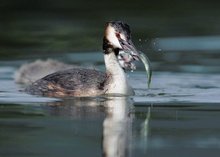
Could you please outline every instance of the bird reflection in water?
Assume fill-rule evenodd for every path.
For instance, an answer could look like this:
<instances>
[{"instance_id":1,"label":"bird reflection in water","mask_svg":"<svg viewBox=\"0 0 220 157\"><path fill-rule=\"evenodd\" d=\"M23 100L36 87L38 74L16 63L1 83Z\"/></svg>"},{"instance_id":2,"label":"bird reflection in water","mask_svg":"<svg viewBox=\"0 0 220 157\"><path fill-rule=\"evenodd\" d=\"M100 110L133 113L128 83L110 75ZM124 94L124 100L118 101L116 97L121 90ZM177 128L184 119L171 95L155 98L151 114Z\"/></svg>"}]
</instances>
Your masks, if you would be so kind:
<instances>
[{"instance_id":1,"label":"bird reflection in water","mask_svg":"<svg viewBox=\"0 0 220 157\"><path fill-rule=\"evenodd\" d=\"M132 133L132 124L135 119L135 109L132 100L128 97L106 97L102 98L80 98L68 99L61 102L48 103L52 110L52 114L58 116L67 116L73 118L82 119L86 118L93 119L97 119L103 118L104 120L103 122L102 141L101 145L102 149L102 156L107 157L127 157L134 156L131 151L136 147L143 147L140 149L147 149L147 145L148 141L147 140L149 127L150 113L150 108L147 113L146 118L143 122L139 127L141 128L137 136L134 137ZM132 140L137 140L133 138L139 138L138 139L139 143L132 142Z\"/></svg>"},{"instance_id":2,"label":"bird reflection in water","mask_svg":"<svg viewBox=\"0 0 220 157\"><path fill-rule=\"evenodd\" d=\"M108 101L107 107L108 107L107 111L107 115L103 123L103 156L108 157L125 157L130 156L131 145L132 135L132 129L131 125L132 121L132 114L130 114L130 113L132 109L132 103L131 101L126 99L126 97L116 97Z\"/></svg>"}]
</instances>

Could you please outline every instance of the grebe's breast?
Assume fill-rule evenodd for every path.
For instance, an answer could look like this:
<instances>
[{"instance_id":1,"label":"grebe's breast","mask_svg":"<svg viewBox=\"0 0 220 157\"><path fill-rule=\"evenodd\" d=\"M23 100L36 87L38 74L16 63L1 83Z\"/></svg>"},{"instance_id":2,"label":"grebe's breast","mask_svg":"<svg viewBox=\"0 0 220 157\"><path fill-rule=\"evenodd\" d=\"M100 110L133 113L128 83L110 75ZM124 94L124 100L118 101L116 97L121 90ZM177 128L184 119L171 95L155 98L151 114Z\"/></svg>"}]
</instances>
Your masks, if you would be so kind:
<instances>
[{"instance_id":1,"label":"grebe's breast","mask_svg":"<svg viewBox=\"0 0 220 157\"><path fill-rule=\"evenodd\" d=\"M54 96L60 97L65 96L91 96L100 95L105 93L105 84L107 77L105 73L95 70L90 69L86 69L74 68L75 69L62 70L48 75L36 81L30 85L25 89L25 91L31 94L37 95Z\"/></svg>"}]
</instances>

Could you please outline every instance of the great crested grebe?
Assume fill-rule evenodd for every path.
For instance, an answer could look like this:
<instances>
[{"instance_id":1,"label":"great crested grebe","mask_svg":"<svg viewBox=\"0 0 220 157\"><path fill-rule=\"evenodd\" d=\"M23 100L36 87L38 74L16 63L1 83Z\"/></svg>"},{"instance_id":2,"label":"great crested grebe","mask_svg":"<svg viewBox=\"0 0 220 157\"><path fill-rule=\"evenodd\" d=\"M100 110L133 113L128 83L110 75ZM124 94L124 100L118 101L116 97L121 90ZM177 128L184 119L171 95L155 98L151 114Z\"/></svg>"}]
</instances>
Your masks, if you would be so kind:
<instances>
[{"instance_id":1,"label":"great crested grebe","mask_svg":"<svg viewBox=\"0 0 220 157\"><path fill-rule=\"evenodd\" d=\"M94 96L108 94L133 95L134 91L128 83L126 74L125 73L125 68L131 69L135 69L135 66L133 62L135 60L141 59L144 63L148 74L148 85L150 84L151 74L150 64L148 58L142 53L136 49L131 40L131 31L129 25L120 21L115 22L108 22L103 40L103 48L104 58L106 69L106 73L101 72L96 70L88 69L77 68L58 71L54 73L48 75L34 82L25 89L26 92L30 94L37 95L49 96L62 97L75 96L73 97Z\"/></svg>"}]
</instances>

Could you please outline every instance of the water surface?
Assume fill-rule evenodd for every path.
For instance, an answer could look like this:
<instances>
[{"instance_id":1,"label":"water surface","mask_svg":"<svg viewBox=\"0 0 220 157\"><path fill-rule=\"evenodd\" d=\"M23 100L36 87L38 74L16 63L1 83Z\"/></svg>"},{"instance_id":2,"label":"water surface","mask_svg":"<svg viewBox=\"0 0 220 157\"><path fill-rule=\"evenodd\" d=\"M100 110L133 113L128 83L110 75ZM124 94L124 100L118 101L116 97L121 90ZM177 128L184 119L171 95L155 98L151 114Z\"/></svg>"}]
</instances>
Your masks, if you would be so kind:
<instances>
[{"instance_id":1,"label":"water surface","mask_svg":"<svg viewBox=\"0 0 220 157\"><path fill-rule=\"evenodd\" d=\"M1 88L0 97L0 125L1 129L0 142L0 155L5 156L80 156L168 156L218 156L220 148L220 129L218 122L220 118L219 98L220 92L218 82L220 78L219 74L195 73L165 72L153 72L151 89L147 91L147 83L146 74L140 63L140 71L128 72L128 78L134 89L137 95L130 97L103 97L81 98L64 98L66 99L32 96L21 92L24 86L15 83L13 79L14 73L21 62L12 61L6 63L11 66L5 66L3 61L0 70L0 84ZM73 63L79 59L76 57L83 58L80 53L73 56ZM91 60L91 64L101 62L96 59ZM103 65L96 68L104 69ZM97 54L90 53L92 56Z\"/></svg>"}]
</instances>

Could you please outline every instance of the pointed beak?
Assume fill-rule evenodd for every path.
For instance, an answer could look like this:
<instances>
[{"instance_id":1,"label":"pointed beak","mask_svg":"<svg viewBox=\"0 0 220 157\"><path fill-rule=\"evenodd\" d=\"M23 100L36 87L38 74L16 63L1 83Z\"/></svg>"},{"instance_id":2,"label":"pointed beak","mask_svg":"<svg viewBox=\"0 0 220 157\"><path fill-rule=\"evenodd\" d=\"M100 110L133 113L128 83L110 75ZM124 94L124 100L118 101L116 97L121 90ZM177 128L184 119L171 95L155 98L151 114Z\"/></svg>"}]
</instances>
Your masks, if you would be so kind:
<instances>
[{"instance_id":1,"label":"pointed beak","mask_svg":"<svg viewBox=\"0 0 220 157\"><path fill-rule=\"evenodd\" d=\"M148 90L150 87L152 73L151 64L150 66L150 61L146 55L140 51L138 51L134 45L131 40L127 41L124 40L120 38L118 38L118 39L123 51L126 53L128 53L132 56L134 60L138 60L140 59L143 63L145 67L147 73L148 83Z\"/></svg>"}]
</instances>

